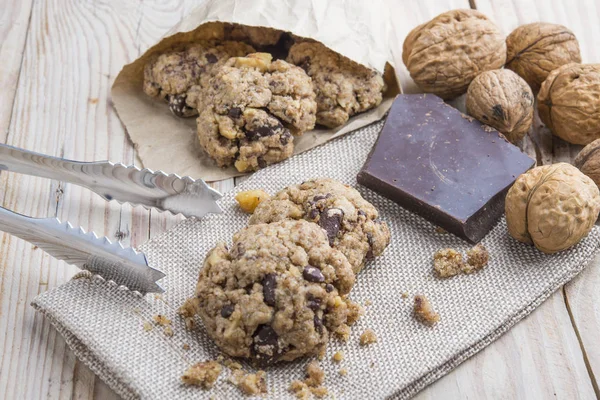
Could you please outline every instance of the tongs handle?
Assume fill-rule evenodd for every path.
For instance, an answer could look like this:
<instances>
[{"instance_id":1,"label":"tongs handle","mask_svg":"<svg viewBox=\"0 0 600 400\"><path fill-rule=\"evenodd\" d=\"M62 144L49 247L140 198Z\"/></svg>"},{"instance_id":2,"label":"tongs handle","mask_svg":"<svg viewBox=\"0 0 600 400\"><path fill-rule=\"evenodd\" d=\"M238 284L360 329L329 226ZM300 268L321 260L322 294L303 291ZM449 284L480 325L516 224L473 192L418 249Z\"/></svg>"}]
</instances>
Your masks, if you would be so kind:
<instances>
[{"instance_id":1,"label":"tongs handle","mask_svg":"<svg viewBox=\"0 0 600 400\"><path fill-rule=\"evenodd\" d=\"M163 273L148 266L144 253L139 253L130 248L124 248L118 243L113 243L105 237L97 237L93 232L87 233L81 228L74 228L68 223L62 223L56 218L37 219L25 216L0 207L0 230L20 238L37 246L54 257L95 273L108 280L112 280L133 290L144 292L160 292L164 290L155 282L165 276Z\"/></svg>"},{"instance_id":2,"label":"tongs handle","mask_svg":"<svg viewBox=\"0 0 600 400\"><path fill-rule=\"evenodd\" d=\"M3 144L0 144L0 170L5 170L35 176L67 182L83 186L89 184L89 175L83 174L83 166L90 163L83 163L50 156Z\"/></svg>"},{"instance_id":3,"label":"tongs handle","mask_svg":"<svg viewBox=\"0 0 600 400\"><path fill-rule=\"evenodd\" d=\"M0 170L4 170L63 181L85 187L95 192L108 201L115 200L119 202L170 211L175 214L180 213L186 216L200 217L211 212L222 212L216 201L222 195L203 181L171 174L167 175L161 171L153 171L106 161L88 162L73 161L37 153L3 144L0 144Z\"/></svg>"}]
</instances>

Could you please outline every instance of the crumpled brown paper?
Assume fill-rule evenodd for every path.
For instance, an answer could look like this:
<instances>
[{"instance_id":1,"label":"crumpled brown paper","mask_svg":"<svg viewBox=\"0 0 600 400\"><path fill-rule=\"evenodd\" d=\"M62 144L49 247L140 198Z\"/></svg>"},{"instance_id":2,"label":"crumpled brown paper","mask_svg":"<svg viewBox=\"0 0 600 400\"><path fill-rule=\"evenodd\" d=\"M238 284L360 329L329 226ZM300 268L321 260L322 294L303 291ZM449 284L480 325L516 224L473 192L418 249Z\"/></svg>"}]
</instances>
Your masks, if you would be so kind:
<instances>
[{"instance_id":1,"label":"crumpled brown paper","mask_svg":"<svg viewBox=\"0 0 600 400\"><path fill-rule=\"evenodd\" d=\"M147 59L154 53L163 51L174 44L201 39L223 39L225 23L269 27L290 32L297 36L318 40L331 49L359 63L383 73L388 87L380 106L351 118L346 125L336 129L315 129L295 138L295 154L308 150L325 142L381 119L389 109L395 95L399 93L399 87L392 67L393 63L388 40L390 33L388 9L379 0L347 1L298 0L294 1L270 0L208 0L196 9L164 35L162 39L132 63L124 66L112 86L112 98L119 117L125 126L143 164L147 168L214 181L244 175L232 167L224 169L220 168L196 146L196 127L195 118L179 118L173 115L163 101L149 97L142 91L143 69Z\"/></svg>"}]
</instances>

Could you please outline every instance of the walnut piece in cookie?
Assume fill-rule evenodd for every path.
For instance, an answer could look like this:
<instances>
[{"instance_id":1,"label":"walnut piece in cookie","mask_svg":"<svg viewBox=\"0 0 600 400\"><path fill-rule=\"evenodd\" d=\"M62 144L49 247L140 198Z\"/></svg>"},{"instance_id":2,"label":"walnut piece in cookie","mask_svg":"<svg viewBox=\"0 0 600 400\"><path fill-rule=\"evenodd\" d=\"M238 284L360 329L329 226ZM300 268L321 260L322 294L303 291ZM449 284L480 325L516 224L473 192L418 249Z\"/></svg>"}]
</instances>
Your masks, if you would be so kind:
<instances>
[{"instance_id":1,"label":"walnut piece in cookie","mask_svg":"<svg viewBox=\"0 0 600 400\"><path fill-rule=\"evenodd\" d=\"M225 37L230 40L232 40L248 42L257 47L274 46L280 41L283 31L271 28L265 27L241 25L237 24L233 24L225 27Z\"/></svg>"},{"instance_id":2,"label":"walnut piece in cookie","mask_svg":"<svg viewBox=\"0 0 600 400\"><path fill-rule=\"evenodd\" d=\"M428 299L423 295L416 295L414 298L414 315L416 319L425 324L431 326L437 323L441 319L438 313L434 311Z\"/></svg>"},{"instance_id":3,"label":"walnut piece in cookie","mask_svg":"<svg viewBox=\"0 0 600 400\"><path fill-rule=\"evenodd\" d=\"M207 254L196 288L195 306L186 308L197 311L209 335L223 352L234 357L249 358L263 364L271 364L280 360L289 361L303 356L320 354L326 347L330 333L345 328L350 310L344 297L354 285L355 277L350 265L342 253L330 247L325 232L316 225L305 221L282 221L277 223L252 225L234 234L232 245L228 249L224 243L219 243Z\"/></svg>"},{"instance_id":4,"label":"walnut piece in cookie","mask_svg":"<svg viewBox=\"0 0 600 400\"><path fill-rule=\"evenodd\" d=\"M317 123L326 127L333 128L343 125L351 116L378 106L381 102L385 85L382 75L375 71L361 65L329 49L321 43L309 41L293 44L290 49L287 61L293 64L301 66L312 79L314 89L317 95Z\"/></svg>"},{"instance_id":5,"label":"walnut piece in cookie","mask_svg":"<svg viewBox=\"0 0 600 400\"><path fill-rule=\"evenodd\" d=\"M205 362L201 362L193 365L187 369L181 378L184 384L199 386L205 389L212 388L219 376L222 370L222 366L216 361L207 361Z\"/></svg>"},{"instance_id":6,"label":"walnut piece in cookie","mask_svg":"<svg viewBox=\"0 0 600 400\"><path fill-rule=\"evenodd\" d=\"M190 117L198 114L197 103L201 88L206 86L210 78L230 57L243 56L254 51L252 47L242 42L230 41L219 42L207 40L196 42L192 44L179 44L164 52L151 56L144 68L144 76L143 89L146 94L152 97L157 97L167 101L172 112L179 117Z\"/></svg>"},{"instance_id":7,"label":"walnut piece in cookie","mask_svg":"<svg viewBox=\"0 0 600 400\"><path fill-rule=\"evenodd\" d=\"M386 223L380 220L377 209L370 203L363 198L357 190L350 186L329 178L323 178L306 181L299 185L293 185L285 188L267 200L260 203L249 220L249 224L266 223L284 220L293 220L304 219L316 223L327 232L329 242L332 247L341 251L347 258L356 274L362 269L366 262L382 254L390 241L390 232Z\"/></svg>"},{"instance_id":8,"label":"walnut piece in cookie","mask_svg":"<svg viewBox=\"0 0 600 400\"><path fill-rule=\"evenodd\" d=\"M450 277L456 275L461 272L464 264L463 257L460 253L453 249L446 248L438 251L434 254L434 258L433 262L434 266L434 270L437 275L442 278Z\"/></svg>"},{"instance_id":9,"label":"walnut piece in cookie","mask_svg":"<svg viewBox=\"0 0 600 400\"><path fill-rule=\"evenodd\" d=\"M197 120L197 133L198 141L203 150L222 167L233 165L241 172L253 171L288 158L293 153L293 139L290 133L299 134L314 128L316 109L315 95L313 91L310 79L303 70L282 60L272 62L269 53L255 53L244 57L231 58L214 76L198 102L198 108L201 112Z\"/></svg>"},{"instance_id":10,"label":"walnut piece in cookie","mask_svg":"<svg viewBox=\"0 0 600 400\"><path fill-rule=\"evenodd\" d=\"M489 254L486 248L482 244L478 244L468 251L467 252L467 263L463 265L462 272L469 274L475 272L481 269L487 265L489 261Z\"/></svg>"}]
</instances>

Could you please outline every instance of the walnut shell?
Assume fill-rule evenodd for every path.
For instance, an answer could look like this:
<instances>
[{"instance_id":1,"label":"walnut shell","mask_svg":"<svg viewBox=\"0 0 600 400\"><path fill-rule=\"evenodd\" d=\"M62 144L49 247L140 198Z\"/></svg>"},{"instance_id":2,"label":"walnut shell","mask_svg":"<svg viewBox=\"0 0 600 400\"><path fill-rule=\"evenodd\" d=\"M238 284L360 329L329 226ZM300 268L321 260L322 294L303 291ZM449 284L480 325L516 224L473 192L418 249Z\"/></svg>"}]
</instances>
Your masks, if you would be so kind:
<instances>
[{"instance_id":1,"label":"walnut shell","mask_svg":"<svg viewBox=\"0 0 600 400\"><path fill-rule=\"evenodd\" d=\"M600 151L600 139L598 139L585 146L574 160L574 165L583 173L589 177L600 187Z\"/></svg>"},{"instance_id":2,"label":"walnut shell","mask_svg":"<svg viewBox=\"0 0 600 400\"><path fill-rule=\"evenodd\" d=\"M544 82L538 94L538 109L540 118L555 135L571 143L585 145L600 137L600 64L567 64L553 71Z\"/></svg>"},{"instance_id":3,"label":"walnut shell","mask_svg":"<svg viewBox=\"0 0 600 400\"><path fill-rule=\"evenodd\" d=\"M579 45L575 35L568 29L562 25L538 22L524 25L517 28L506 38L507 52L506 68L511 69L523 78L531 87L534 91L538 91L542 83L553 70L563 65L574 62L580 63L581 59Z\"/></svg>"},{"instance_id":4,"label":"walnut shell","mask_svg":"<svg viewBox=\"0 0 600 400\"><path fill-rule=\"evenodd\" d=\"M483 123L493 127L505 135L510 142L515 143L522 139L532 125L534 110L534 96L528 84L514 72L504 69L483 72L474 79L469 86L466 98L466 105L467 113Z\"/></svg>"},{"instance_id":5,"label":"walnut shell","mask_svg":"<svg viewBox=\"0 0 600 400\"><path fill-rule=\"evenodd\" d=\"M482 71L497 69L503 67L506 57L506 44L500 30L493 22L480 12L473 10L453 10L439 15L430 21L415 28L409 33L404 42L402 58L413 80L423 91L436 94L444 99L451 99L465 93L471 81Z\"/></svg>"},{"instance_id":6,"label":"walnut shell","mask_svg":"<svg viewBox=\"0 0 600 400\"><path fill-rule=\"evenodd\" d=\"M509 233L516 239L524 243L533 244L540 250L546 253L553 253L565 250L576 244L589 233L597 219L600 211L600 191L593 181L567 162L537 167L519 177L509 191L506 198L506 217Z\"/></svg>"}]
</instances>

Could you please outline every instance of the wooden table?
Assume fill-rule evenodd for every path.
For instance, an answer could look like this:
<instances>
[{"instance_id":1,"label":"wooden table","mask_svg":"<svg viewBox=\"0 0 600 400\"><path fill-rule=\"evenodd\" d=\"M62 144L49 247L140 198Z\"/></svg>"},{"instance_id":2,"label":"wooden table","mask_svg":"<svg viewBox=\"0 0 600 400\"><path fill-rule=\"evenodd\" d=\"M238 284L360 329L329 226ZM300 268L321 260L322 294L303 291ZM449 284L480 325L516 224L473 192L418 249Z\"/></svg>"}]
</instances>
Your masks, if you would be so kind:
<instances>
[{"instance_id":1,"label":"wooden table","mask_svg":"<svg viewBox=\"0 0 600 400\"><path fill-rule=\"evenodd\" d=\"M150 1L94 0L4 0L0 13L0 89L3 94L0 103L0 140L4 143L56 156L89 161L105 159L141 165L111 104L110 87L122 65L134 59L199 2L184 0ZM586 399L599 397L600 347L597 340L600 333L600 257L578 277L558 291L531 315L486 349L419 394L418 398L469 398ZM49 323L28 306L35 295L65 283L78 270L52 258L24 241L2 234L0 246L0 399L48 398L109 399L118 397L84 365L78 361ZM34 217L57 217L135 247L176 224L181 218L105 201L85 189L60 182L2 172L0 176L0 194L3 207ZM451 8L477 8L493 18L507 34L519 24L540 20L565 24L575 32L580 42L584 63L600 62L600 2L591 0L388 0L395 26L395 38L389 38L399 67L401 44L409 29ZM579 148L552 137L538 121L522 147L544 163L572 160ZM398 72L405 91L416 91L402 66ZM231 189L238 180L227 180L213 185L223 192Z\"/></svg>"}]
</instances>

